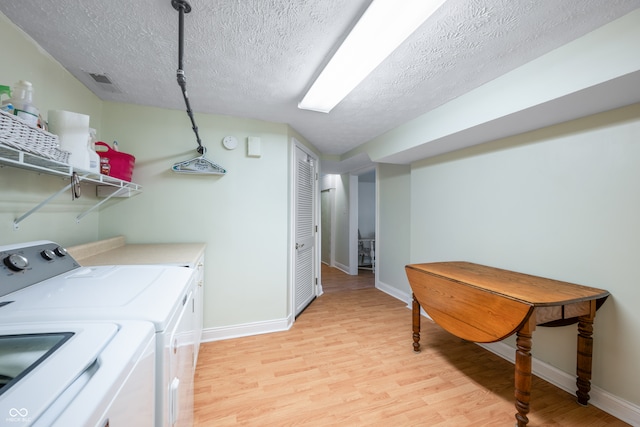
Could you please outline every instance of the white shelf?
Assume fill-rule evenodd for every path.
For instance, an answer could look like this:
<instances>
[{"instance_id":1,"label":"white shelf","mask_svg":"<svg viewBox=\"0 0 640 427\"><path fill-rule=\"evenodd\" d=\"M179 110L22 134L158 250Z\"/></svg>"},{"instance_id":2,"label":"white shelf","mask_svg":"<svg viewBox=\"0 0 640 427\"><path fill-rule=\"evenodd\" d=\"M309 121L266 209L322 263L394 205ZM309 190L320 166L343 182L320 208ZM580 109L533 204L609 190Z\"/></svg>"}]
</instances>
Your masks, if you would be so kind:
<instances>
[{"instance_id":1,"label":"white shelf","mask_svg":"<svg viewBox=\"0 0 640 427\"><path fill-rule=\"evenodd\" d=\"M121 193L136 194L142 191L142 187L137 184L125 181L112 177L76 168L68 164L62 163L0 144L0 165L4 165L45 174L58 176L69 179L70 183L59 191L48 198L26 213L14 220L14 228L18 228L18 224L35 212L44 206L56 197L69 189L73 186L71 179L74 173L80 182L96 185L104 185L114 187L115 191L92 207L76 217L76 221L80 221L86 215L113 197L117 197Z\"/></svg>"}]
</instances>

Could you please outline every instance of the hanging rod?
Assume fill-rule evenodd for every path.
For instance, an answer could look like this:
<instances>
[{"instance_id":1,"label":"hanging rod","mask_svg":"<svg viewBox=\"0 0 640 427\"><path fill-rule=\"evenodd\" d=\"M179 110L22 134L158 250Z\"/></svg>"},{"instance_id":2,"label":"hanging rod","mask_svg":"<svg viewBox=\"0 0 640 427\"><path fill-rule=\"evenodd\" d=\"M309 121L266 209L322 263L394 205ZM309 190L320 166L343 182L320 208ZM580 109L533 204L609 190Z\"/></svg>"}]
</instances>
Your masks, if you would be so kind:
<instances>
[{"instance_id":1,"label":"hanging rod","mask_svg":"<svg viewBox=\"0 0 640 427\"><path fill-rule=\"evenodd\" d=\"M183 68L184 42L184 13L191 13L191 6L186 0L172 0L171 2L173 7L179 12L179 47L178 58L177 81L181 89L186 107L186 111L190 119L192 125L192 129L195 135L198 146L197 150L200 155L204 154L204 148L202 145L198 130L191 107L186 87L186 77Z\"/></svg>"}]
</instances>

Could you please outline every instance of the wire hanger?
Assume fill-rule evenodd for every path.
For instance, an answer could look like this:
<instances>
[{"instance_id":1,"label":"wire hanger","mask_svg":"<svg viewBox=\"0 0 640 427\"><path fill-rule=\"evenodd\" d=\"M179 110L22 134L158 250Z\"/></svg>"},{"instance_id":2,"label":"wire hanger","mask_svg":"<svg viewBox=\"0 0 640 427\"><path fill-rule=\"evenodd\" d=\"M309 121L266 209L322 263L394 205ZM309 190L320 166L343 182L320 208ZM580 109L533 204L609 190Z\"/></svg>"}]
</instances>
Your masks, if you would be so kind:
<instances>
[{"instance_id":1,"label":"wire hanger","mask_svg":"<svg viewBox=\"0 0 640 427\"><path fill-rule=\"evenodd\" d=\"M206 153L206 148L201 147L203 151L201 156L185 161L176 163L172 166L172 170L179 173L202 174L212 174L221 175L226 174L226 170L219 165L207 159L204 154Z\"/></svg>"},{"instance_id":2,"label":"wire hanger","mask_svg":"<svg viewBox=\"0 0 640 427\"><path fill-rule=\"evenodd\" d=\"M184 13L191 13L191 7L186 0L171 0L171 4L179 13L179 61L177 72L177 81L182 91L186 107L186 111L191 121L192 126L198 146L197 151L200 156L190 160L176 163L172 166L172 170L177 173L206 174L221 175L226 174L227 171L219 165L205 158L206 148L202 145L191 107L186 88L186 77L183 68L184 24Z\"/></svg>"}]
</instances>

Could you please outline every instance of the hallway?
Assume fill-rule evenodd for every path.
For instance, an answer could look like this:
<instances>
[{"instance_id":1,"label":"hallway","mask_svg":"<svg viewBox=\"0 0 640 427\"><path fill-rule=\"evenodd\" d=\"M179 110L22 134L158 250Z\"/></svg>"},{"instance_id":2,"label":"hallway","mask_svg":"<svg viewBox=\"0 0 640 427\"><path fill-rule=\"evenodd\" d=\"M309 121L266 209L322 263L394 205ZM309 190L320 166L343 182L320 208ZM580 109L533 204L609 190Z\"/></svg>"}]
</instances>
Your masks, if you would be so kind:
<instances>
[{"instance_id":1,"label":"hallway","mask_svg":"<svg viewBox=\"0 0 640 427\"><path fill-rule=\"evenodd\" d=\"M323 291L325 293L330 293L361 289L374 288L375 286L375 276L372 270L358 270L358 275L354 276L347 274L336 268L330 267L322 262L321 267L321 276Z\"/></svg>"}]
</instances>

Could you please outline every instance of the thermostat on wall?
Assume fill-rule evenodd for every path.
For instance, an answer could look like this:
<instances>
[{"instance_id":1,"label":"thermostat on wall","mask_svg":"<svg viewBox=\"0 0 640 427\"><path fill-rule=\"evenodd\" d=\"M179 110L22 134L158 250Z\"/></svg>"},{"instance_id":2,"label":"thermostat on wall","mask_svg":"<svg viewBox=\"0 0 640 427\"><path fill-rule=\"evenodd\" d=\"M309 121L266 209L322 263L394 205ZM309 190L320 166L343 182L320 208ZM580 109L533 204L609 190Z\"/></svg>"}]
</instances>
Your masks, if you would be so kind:
<instances>
[{"instance_id":1,"label":"thermostat on wall","mask_svg":"<svg viewBox=\"0 0 640 427\"><path fill-rule=\"evenodd\" d=\"M238 141L236 137L232 136L227 136L225 137L224 137L222 142L224 147L230 150L232 150L236 148L238 144Z\"/></svg>"}]
</instances>

